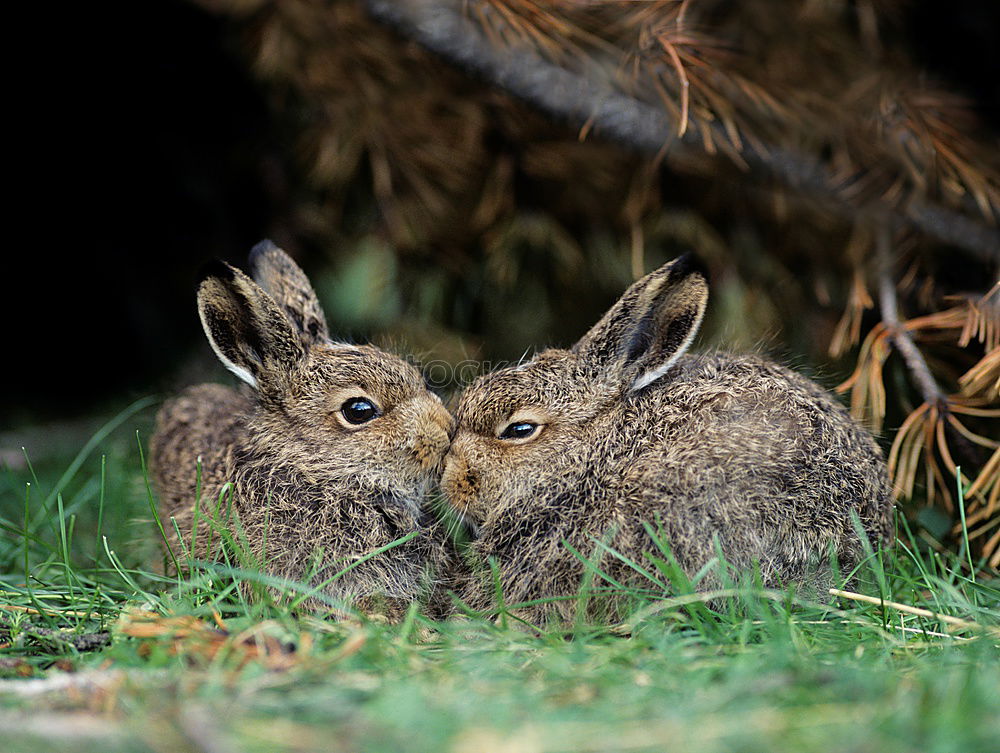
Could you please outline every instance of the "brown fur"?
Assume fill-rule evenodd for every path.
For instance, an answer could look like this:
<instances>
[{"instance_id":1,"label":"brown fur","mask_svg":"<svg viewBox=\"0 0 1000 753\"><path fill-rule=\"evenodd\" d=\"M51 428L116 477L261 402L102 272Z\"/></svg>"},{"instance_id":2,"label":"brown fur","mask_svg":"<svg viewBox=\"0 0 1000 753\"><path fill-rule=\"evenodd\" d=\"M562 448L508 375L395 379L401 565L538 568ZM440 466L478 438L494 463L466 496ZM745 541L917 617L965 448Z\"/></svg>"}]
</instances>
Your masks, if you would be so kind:
<instances>
[{"instance_id":1,"label":"brown fur","mask_svg":"<svg viewBox=\"0 0 1000 753\"><path fill-rule=\"evenodd\" d=\"M646 554L661 555L643 524L658 526L682 569L691 577L716 555L716 540L728 562L743 570L758 565L765 585L797 583L819 589L830 574L828 553L832 549L843 572L857 564L864 550L851 521L856 512L871 542L889 539L891 504L883 458L874 440L820 387L787 369L756 356L680 355L700 321L708 295L704 279L684 257L639 280L572 350L545 350L528 363L481 377L463 394L455 416L458 427L445 463L442 486L451 504L478 528L473 550L483 559L495 558L506 603L577 594L585 567L563 542L589 557L601 539L646 569L653 567ZM459 593L474 608L491 608L494 585L480 574L467 577ZM576 605L565 601L522 609L519 614L536 622L552 617L569 618ZM599 566L619 583L650 584L620 560L604 554ZM506 425L524 420L544 426L530 439L499 439ZM708 589L719 582L711 573L698 586ZM614 615L624 606L613 599L607 606Z\"/></svg>"},{"instance_id":2,"label":"brown fur","mask_svg":"<svg viewBox=\"0 0 1000 753\"><path fill-rule=\"evenodd\" d=\"M222 361L254 388L245 395L220 385L194 386L164 405L151 444L151 472L159 492L161 517L176 520L181 542L170 523L165 524L171 546L179 559L186 550L202 560L219 556L219 535L213 535L208 519L217 509L225 527L248 544L252 555L271 575L318 584L359 559L413 531L418 536L364 562L324 587L324 593L367 610L383 609L395 615L426 591L428 579L446 556L445 536L423 505L447 448L452 419L437 397L427 390L419 372L399 358L368 345L357 346L331 342L311 285L290 258L271 244L260 244L251 255L251 264L266 291L236 269L222 264L203 280L198 292L199 309L208 338ZM361 426L351 425L340 412L345 400L360 396L375 402L382 414ZM196 499L200 512L197 540L193 542ZM230 489L233 518L225 516ZM201 470L200 499L196 485L199 457Z\"/></svg>"}]
</instances>

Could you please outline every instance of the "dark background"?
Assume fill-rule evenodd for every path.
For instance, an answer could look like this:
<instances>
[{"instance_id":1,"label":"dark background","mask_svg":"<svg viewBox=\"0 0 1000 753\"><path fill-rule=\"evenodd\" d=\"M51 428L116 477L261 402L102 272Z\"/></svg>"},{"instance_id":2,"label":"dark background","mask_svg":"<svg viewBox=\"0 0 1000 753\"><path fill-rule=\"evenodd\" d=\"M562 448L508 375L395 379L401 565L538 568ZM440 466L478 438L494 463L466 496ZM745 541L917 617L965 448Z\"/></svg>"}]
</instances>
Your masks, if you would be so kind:
<instances>
[{"instance_id":1,"label":"dark background","mask_svg":"<svg viewBox=\"0 0 1000 753\"><path fill-rule=\"evenodd\" d=\"M184 2L145 0L141 2L107 2L68 9L54 6L12 23L8 33L27 44L18 51L8 50L9 98L5 110L14 135L9 136L8 247L3 263L4 389L0 391L0 431L31 422L66 418L120 404L131 398L171 388L192 358L208 358L194 309L194 287L201 264L213 256L240 261L252 245L281 225L286 208L272 186L290 152L290 135L282 133L223 20ZM915 2L903 6L914 55L928 69L979 101L984 119L1000 126L1000 3L966 0L947 4ZM295 248L307 270L320 262L317 248Z\"/></svg>"},{"instance_id":2,"label":"dark background","mask_svg":"<svg viewBox=\"0 0 1000 753\"><path fill-rule=\"evenodd\" d=\"M188 3L154 0L140 3L108 2L58 12L62 27L57 37L42 38L16 84L22 141L14 154L20 184L9 215L18 242L6 257L4 321L10 345L5 370L10 383L0 397L2 423L65 417L158 388L198 344L200 333L193 296L199 266L213 256L236 258L264 235L271 213L260 158L276 145L265 105L235 50L227 48L222 22ZM52 20L35 17L25 25L45 28Z\"/></svg>"}]
</instances>

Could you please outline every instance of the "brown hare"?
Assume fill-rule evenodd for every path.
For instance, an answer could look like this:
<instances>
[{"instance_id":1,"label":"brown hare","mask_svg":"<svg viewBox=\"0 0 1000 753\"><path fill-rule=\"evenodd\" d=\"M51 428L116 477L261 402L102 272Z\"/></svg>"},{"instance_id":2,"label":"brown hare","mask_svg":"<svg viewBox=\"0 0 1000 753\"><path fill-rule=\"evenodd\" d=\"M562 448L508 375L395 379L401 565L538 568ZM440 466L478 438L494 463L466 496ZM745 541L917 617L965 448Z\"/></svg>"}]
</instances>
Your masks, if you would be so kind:
<instances>
[{"instance_id":1,"label":"brown hare","mask_svg":"<svg viewBox=\"0 0 1000 753\"><path fill-rule=\"evenodd\" d=\"M526 363L482 376L463 393L455 414L457 427L445 464L441 487L451 504L476 530L472 549L483 562L493 558L506 604L550 598L564 599L523 608L516 614L533 621L569 617L577 607L569 598L578 592L586 567L570 548L585 556L599 555L599 568L620 584L642 585L643 576L595 542L603 542L641 567L656 572L646 554L663 557L651 533L667 544L681 569L692 578L720 552L736 568L758 567L765 586L796 583L819 589L831 576L831 553L843 573L858 564L864 550L852 520L855 513L872 544L889 539L891 504L885 466L878 446L824 390L802 376L757 356L685 355L702 319L708 296L707 282L687 255L638 280L571 350L545 350ZM473 608L490 609L495 591L490 575L469 577L458 593ZM710 589L721 582L709 567L697 587ZM602 606L619 618L624 605L612 596ZM599 575L592 584L608 586Z\"/></svg>"},{"instance_id":2,"label":"brown hare","mask_svg":"<svg viewBox=\"0 0 1000 753\"><path fill-rule=\"evenodd\" d=\"M323 593L367 611L397 613L426 590L428 574L443 558L445 537L423 503L438 476L453 424L449 414L412 365L372 346L332 342L315 293L304 274L284 252L266 240L251 251L250 264L256 281L222 261L211 265L197 291L198 310L209 342L222 363L248 385L242 392L211 383L190 388L163 406L150 445L150 472L159 492L160 514L172 549L179 558L184 551L203 559L219 555L220 532L209 523L211 516L223 519L233 537L245 541L254 559L271 575L322 585ZM373 557L373 552L409 534L414 537ZM233 517L225 518L230 495Z\"/></svg>"}]
</instances>

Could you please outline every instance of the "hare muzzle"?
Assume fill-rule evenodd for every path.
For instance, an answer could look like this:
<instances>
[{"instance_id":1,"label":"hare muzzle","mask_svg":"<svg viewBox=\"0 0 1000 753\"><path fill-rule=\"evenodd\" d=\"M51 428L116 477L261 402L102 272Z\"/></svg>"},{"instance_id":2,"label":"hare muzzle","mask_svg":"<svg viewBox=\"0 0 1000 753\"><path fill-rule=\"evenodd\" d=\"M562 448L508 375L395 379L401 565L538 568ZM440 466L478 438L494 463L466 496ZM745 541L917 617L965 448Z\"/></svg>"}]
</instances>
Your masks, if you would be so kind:
<instances>
[{"instance_id":1,"label":"hare muzzle","mask_svg":"<svg viewBox=\"0 0 1000 753\"><path fill-rule=\"evenodd\" d=\"M454 449L446 457L444 463L444 470L441 481L441 488L449 503L460 513L467 514L476 498L477 485L475 477L466 460L455 453Z\"/></svg>"},{"instance_id":2,"label":"hare muzzle","mask_svg":"<svg viewBox=\"0 0 1000 753\"><path fill-rule=\"evenodd\" d=\"M413 453L421 467L426 471L439 470L448 450L453 423L452 417L437 398L420 398L419 417L412 447Z\"/></svg>"}]
</instances>

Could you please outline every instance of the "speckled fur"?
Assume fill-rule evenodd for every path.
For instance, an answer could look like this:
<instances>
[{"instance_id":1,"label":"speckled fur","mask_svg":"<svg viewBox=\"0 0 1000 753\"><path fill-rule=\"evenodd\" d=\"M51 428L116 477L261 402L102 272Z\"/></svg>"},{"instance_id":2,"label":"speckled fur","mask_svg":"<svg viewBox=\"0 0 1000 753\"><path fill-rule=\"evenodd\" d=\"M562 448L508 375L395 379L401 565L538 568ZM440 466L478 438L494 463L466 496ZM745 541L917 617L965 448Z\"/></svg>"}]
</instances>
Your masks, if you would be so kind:
<instances>
[{"instance_id":1,"label":"speckled fur","mask_svg":"<svg viewBox=\"0 0 1000 753\"><path fill-rule=\"evenodd\" d=\"M309 282L286 254L270 244L260 244L251 255L251 267L267 291L227 264L208 276L198 290L199 307L207 333L224 362L246 370L256 385L240 392L214 383L192 387L164 405L151 444L151 473L159 493L161 518L174 517L183 539L183 546L169 523L165 525L174 552L190 550L193 536L198 458L201 466L200 521L193 553L198 559L219 556L219 540L205 520L219 506L223 521L230 487L232 506L252 555L271 575L319 583L365 555L409 533L419 532L415 538L366 561L324 588L329 595L369 611L383 611L394 617L426 592L448 552L444 534L424 506L427 495L438 475L452 426L451 417L410 364L373 346L332 343ZM356 393L375 399L383 415L359 427L346 426L337 416L344 398ZM235 532L235 518L224 524Z\"/></svg>"},{"instance_id":2,"label":"speckled fur","mask_svg":"<svg viewBox=\"0 0 1000 753\"><path fill-rule=\"evenodd\" d=\"M650 565L645 553L659 554L644 524L659 525L681 568L691 576L716 555L715 538L728 561L742 570L758 564L766 586L794 583L821 589L830 575L828 554L832 547L842 572L854 567L864 551L851 520L856 512L872 544L890 538L891 501L880 448L823 389L798 374L759 357L716 354L680 356L661 376L639 390L632 387L686 345L684 329L696 328L708 297L704 277L686 261L669 264L638 282L572 350L545 350L528 363L480 377L463 395L455 414L458 427L445 463L442 487L452 505L478 528L473 550L484 560L495 557L506 603L577 594L585 568L562 542L589 556L596 551L593 539L602 539L644 567ZM525 409L548 423L535 439L521 443L497 438L507 420ZM480 574L467 577L458 594L474 608L489 609L494 585ZM524 608L519 614L532 621L571 617L574 601ZM600 567L618 581L642 586L643 578L617 558L604 555ZM622 606L613 600L601 607L617 617ZM711 573L698 587L711 588L719 583Z\"/></svg>"}]
</instances>

